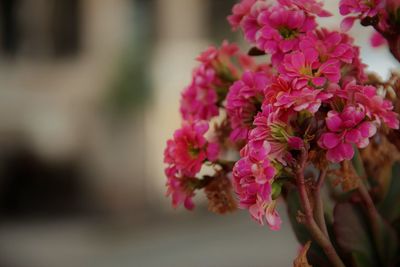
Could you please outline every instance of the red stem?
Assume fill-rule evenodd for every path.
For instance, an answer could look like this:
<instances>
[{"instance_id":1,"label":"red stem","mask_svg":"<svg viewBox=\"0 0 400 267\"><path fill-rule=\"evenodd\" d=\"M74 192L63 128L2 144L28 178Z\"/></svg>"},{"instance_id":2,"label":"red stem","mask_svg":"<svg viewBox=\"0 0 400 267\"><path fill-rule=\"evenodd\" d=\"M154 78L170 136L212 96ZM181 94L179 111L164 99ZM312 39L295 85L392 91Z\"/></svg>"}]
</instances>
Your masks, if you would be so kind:
<instances>
[{"instance_id":1,"label":"red stem","mask_svg":"<svg viewBox=\"0 0 400 267\"><path fill-rule=\"evenodd\" d=\"M297 171L296 176L297 186L299 191L301 203L306 219L305 225L316 242L318 244L319 244L324 251L329 260L334 267L345 267L344 263L343 263L329 239L325 235L318 226L314 219L313 214L312 208L308 197L307 192L305 185L304 172L308 156L307 151L303 149L299 165Z\"/></svg>"},{"instance_id":2,"label":"red stem","mask_svg":"<svg viewBox=\"0 0 400 267\"><path fill-rule=\"evenodd\" d=\"M395 58L400 62L400 35L394 35L388 39L390 51Z\"/></svg>"},{"instance_id":3,"label":"red stem","mask_svg":"<svg viewBox=\"0 0 400 267\"><path fill-rule=\"evenodd\" d=\"M327 168L323 168L325 169L320 170L320 172L316 187L314 193L315 203L315 207L314 214L316 222L317 223L319 227L329 240L329 236L325 220L324 214L323 199L322 201L321 189L324 183L327 172Z\"/></svg>"}]
</instances>

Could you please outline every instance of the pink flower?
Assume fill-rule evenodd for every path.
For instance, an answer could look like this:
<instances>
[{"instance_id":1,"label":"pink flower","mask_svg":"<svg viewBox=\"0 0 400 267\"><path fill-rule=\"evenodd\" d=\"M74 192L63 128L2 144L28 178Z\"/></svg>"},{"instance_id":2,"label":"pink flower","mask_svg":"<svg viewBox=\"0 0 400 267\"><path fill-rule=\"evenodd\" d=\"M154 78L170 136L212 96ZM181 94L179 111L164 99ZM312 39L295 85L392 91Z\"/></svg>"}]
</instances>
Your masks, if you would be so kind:
<instances>
[{"instance_id":1,"label":"pink flower","mask_svg":"<svg viewBox=\"0 0 400 267\"><path fill-rule=\"evenodd\" d=\"M278 2L282 5L289 7L293 7L294 6L308 13L316 15L322 17L328 17L333 15L329 12L323 9L323 2L318 2L315 0L278 0Z\"/></svg>"},{"instance_id":2,"label":"pink flower","mask_svg":"<svg viewBox=\"0 0 400 267\"><path fill-rule=\"evenodd\" d=\"M293 91L289 93L284 93L278 96L275 106L287 108L293 108L293 110L298 111L306 110L313 114L317 112L322 102L323 101L328 99L332 97L332 95L328 93L325 93L321 90L312 89L307 87L301 88L303 89Z\"/></svg>"},{"instance_id":3,"label":"pink flower","mask_svg":"<svg viewBox=\"0 0 400 267\"><path fill-rule=\"evenodd\" d=\"M264 225L264 221L265 221L271 230L275 231L280 230L280 227L282 222L280 216L276 210L276 200L272 200L272 201L263 205L255 205L251 206L249 210L252 217L258 222L262 225Z\"/></svg>"},{"instance_id":4,"label":"pink flower","mask_svg":"<svg viewBox=\"0 0 400 267\"><path fill-rule=\"evenodd\" d=\"M361 16L361 18L369 17L373 17L377 15L380 10L382 9L385 2L384 0L341 0L339 4L339 8L340 12L341 15L356 14Z\"/></svg>"},{"instance_id":5,"label":"pink flower","mask_svg":"<svg viewBox=\"0 0 400 267\"><path fill-rule=\"evenodd\" d=\"M214 66L223 63L227 63L225 64L230 65L230 58L235 55L237 55L239 51L239 47L235 44L227 42L229 41L224 40L220 48L215 47L211 46L197 57L197 60L204 64Z\"/></svg>"},{"instance_id":6,"label":"pink flower","mask_svg":"<svg viewBox=\"0 0 400 267\"><path fill-rule=\"evenodd\" d=\"M248 71L243 74L242 79L235 82L230 88L227 98L226 108L229 119L231 123L232 131L230 137L233 141L247 138L248 132L252 127L254 117L261 109L262 100L264 99L263 93L265 88L270 80L266 73L262 72L253 73Z\"/></svg>"},{"instance_id":7,"label":"pink flower","mask_svg":"<svg viewBox=\"0 0 400 267\"><path fill-rule=\"evenodd\" d=\"M370 38L370 40L371 46L376 48L381 46L387 43L386 39L378 32L376 31L374 31Z\"/></svg>"},{"instance_id":8,"label":"pink flower","mask_svg":"<svg viewBox=\"0 0 400 267\"><path fill-rule=\"evenodd\" d=\"M328 150L326 157L332 162L340 162L344 160L351 160L354 155L353 144L360 148L366 147L369 143L369 138L375 135L377 129L375 125L369 121L364 121L366 116L364 107L360 105L355 106L347 105L341 113L334 111L329 111L326 119L326 123L328 130L328 132L322 134L318 142L320 147Z\"/></svg>"},{"instance_id":9,"label":"pink flower","mask_svg":"<svg viewBox=\"0 0 400 267\"><path fill-rule=\"evenodd\" d=\"M180 104L180 109L183 119L192 119L207 120L219 114L219 109L217 105L218 97L216 92L214 89L214 85L219 83L218 78L214 69L205 65L202 65L193 72L193 77L192 82L182 93Z\"/></svg>"},{"instance_id":10,"label":"pink flower","mask_svg":"<svg viewBox=\"0 0 400 267\"><path fill-rule=\"evenodd\" d=\"M351 64L355 56L355 49L353 45L353 39L346 34L335 31L331 32L325 29L316 30L315 34L310 32L306 37L302 39L299 45L301 51L312 51L313 53L317 53L321 62L325 62L331 59L336 59L344 63Z\"/></svg>"},{"instance_id":11,"label":"pink flower","mask_svg":"<svg viewBox=\"0 0 400 267\"><path fill-rule=\"evenodd\" d=\"M311 87L307 86L301 88L297 88L295 84L291 84L282 78L277 76L265 90L265 101L274 106L284 109L292 109L297 112L304 110L306 110L314 114L319 108L323 101L331 98L333 94L328 93L323 90L317 90Z\"/></svg>"},{"instance_id":12,"label":"pink flower","mask_svg":"<svg viewBox=\"0 0 400 267\"><path fill-rule=\"evenodd\" d=\"M244 33L245 39L251 43L256 43L256 37L258 32L262 27L263 26L259 21L259 17L261 13L267 10L268 10L269 6L266 2L262 1L257 1L252 7L249 14L243 18L242 23L242 29Z\"/></svg>"},{"instance_id":13,"label":"pink flower","mask_svg":"<svg viewBox=\"0 0 400 267\"><path fill-rule=\"evenodd\" d=\"M345 31L349 30L353 25L356 19L363 19L368 17L371 18L378 16L380 14L385 17L384 6L386 0L341 0L339 5L340 15L347 15L352 14L355 16L350 16L343 19L341 26L342 30ZM382 27L386 27L384 22Z\"/></svg>"},{"instance_id":14,"label":"pink flower","mask_svg":"<svg viewBox=\"0 0 400 267\"><path fill-rule=\"evenodd\" d=\"M281 75L288 80L292 80L296 85L297 88L301 88L305 86L310 84L316 87L321 87L325 86L328 81L335 83L339 81L341 76L340 72L339 61L336 59L330 59L325 62L321 63L318 56L318 53L312 50L307 50L302 52L300 51L293 52L285 56L282 64L280 67Z\"/></svg>"},{"instance_id":15,"label":"pink flower","mask_svg":"<svg viewBox=\"0 0 400 267\"><path fill-rule=\"evenodd\" d=\"M354 57L352 62L351 64L347 64L341 68L342 77L341 79L343 84L347 83L351 81L356 80L360 83L365 83L368 79L365 69L366 69L367 65L363 63L360 57L360 48L356 46L353 46Z\"/></svg>"},{"instance_id":16,"label":"pink flower","mask_svg":"<svg viewBox=\"0 0 400 267\"><path fill-rule=\"evenodd\" d=\"M270 160L273 160L283 165L287 165L287 162L292 160L290 153L288 151L288 139L291 135L287 129L290 112L286 112L274 107L273 105L264 103L261 112L258 113L255 118L253 124L255 128L249 132L248 143L248 149L254 149L256 150L263 146L265 141L268 141L270 148L268 155Z\"/></svg>"},{"instance_id":17,"label":"pink flower","mask_svg":"<svg viewBox=\"0 0 400 267\"><path fill-rule=\"evenodd\" d=\"M243 19L250 11L252 7L257 0L242 0L241 2L234 5L232 9L232 14L228 17L228 21L233 29L236 30L239 28Z\"/></svg>"},{"instance_id":18,"label":"pink flower","mask_svg":"<svg viewBox=\"0 0 400 267\"><path fill-rule=\"evenodd\" d=\"M196 59L202 63L193 71L191 84L183 91L181 99L181 105L180 109L182 116L185 120L208 120L219 114L219 107L226 96L229 87L239 76L241 72L241 68L250 68L254 66L254 62L245 55L239 53L237 45L224 41L219 49L213 46L211 46ZM235 65L232 61L232 57L239 62L240 66Z\"/></svg>"},{"instance_id":19,"label":"pink flower","mask_svg":"<svg viewBox=\"0 0 400 267\"><path fill-rule=\"evenodd\" d=\"M366 108L366 114L369 118L374 119L379 123L383 122L390 128L395 129L399 129L399 125L398 114L392 111L393 109L393 105L391 101L387 100L380 96L376 94L376 89L372 86L366 86L362 88L362 92L356 94L356 100L363 104Z\"/></svg>"},{"instance_id":20,"label":"pink flower","mask_svg":"<svg viewBox=\"0 0 400 267\"><path fill-rule=\"evenodd\" d=\"M164 152L164 162L168 164L169 166L174 168L185 176L192 177L197 174L200 170L204 161L208 159L211 161L215 160L218 154L218 145L213 143L208 143L204 136L204 135L208 130L208 124L204 122L184 122L181 129L176 130L173 139L167 140L167 146Z\"/></svg>"},{"instance_id":21,"label":"pink flower","mask_svg":"<svg viewBox=\"0 0 400 267\"><path fill-rule=\"evenodd\" d=\"M360 49L353 44L353 39L347 34L334 31L329 31L325 29L321 29L309 34L304 38L302 40L299 45L301 51L305 51L318 54L318 57L321 63L331 60L338 60L339 64L342 81L346 82L355 79L362 83L367 80L365 69L366 65L361 62L360 55Z\"/></svg>"},{"instance_id":22,"label":"pink flower","mask_svg":"<svg viewBox=\"0 0 400 267\"><path fill-rule=\"evenodd\" d=\"M258 21L262 27L257 33L256 40L258 48L272 54L278 53L278 55L284 53L297 49L300 37L306 33L306 32L314 30L316 26L315 18L308 16L303 10L293 10L284 8L281 6L277 6L270 9L262 11L258 17Z\"/></svg>"},{"instance_id":23,"label":"pink flower","mask_svg":"<svg viewBox=\"0 0 400 267\"><path fill-rule=\"evenodd\" d=\"M241 152L242 157L235 165L233 169L233 186L239 198L239 204L241 208L249 209L251 216L262 225L265 219L272 229L278 229L276 217L270 207L267 213L267 209L272 201L271 194L272 189L271 187L276 171L268 159L268 154L271 148L268 142L266 140L262 146L257 148L257 149L245 147Z\"/></svg>"},{"instance_id":24,"label":"pink flower","mask_svg":"<svg viewBox=\"0 0 400 267\"><path fill-rule=\"evenodd\" d=\"M179 177L178 173L174 167L169 167L165 171L167 177L167 181L166 185L167 187L167 191L166 195L171 196L172 200L172 204L175 209L182 203L186 209L191 210L194 208L194 204L192 200L194 193L190 188L184 184L189 180L183 177Z\"/></svg>"},{"instance_id":25,"label":"pink flower","mask_svg":"<svg viewBox=\"0 0 400 267\"><path fill-rule=\"evenodd\" d=\"M355 105L357 103L362 105L365 109L365 113L368 118L375 121L378 125L383 122L390 128L395 129L399 129L399 123L398 114L393 111L393 106L392 102L388 100L377 94L376 88L372 86L367 86L357 85L354 81L350 81L341 88L338 86L332 86L329 90L330 92L339 97L347 100L347 103Z\"/></svg>"}]
</instances>

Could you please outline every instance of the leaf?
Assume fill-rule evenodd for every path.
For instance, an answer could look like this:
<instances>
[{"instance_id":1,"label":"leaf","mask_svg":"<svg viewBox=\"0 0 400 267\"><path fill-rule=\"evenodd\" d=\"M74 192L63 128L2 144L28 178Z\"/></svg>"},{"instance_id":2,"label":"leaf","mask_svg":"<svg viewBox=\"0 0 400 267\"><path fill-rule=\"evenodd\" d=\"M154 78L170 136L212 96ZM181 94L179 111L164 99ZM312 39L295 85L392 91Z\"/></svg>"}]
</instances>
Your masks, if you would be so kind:
<instances>
[{"instance_id":1,"label":"leaf","mask_svg":"<svg viewBox=\"0 0 400 267\"><path fill-rule=\"evenodd\" d=\"M334 210L334 230L337 243L344 251L352 256L355 266L368 267L379 266L378 259L370 232L366 223L366 218L357 207L348 203L338 203Z\"/></svg>"},{"instance_id":2,"label":"leaf","mask_svg":"<svg viewBox=\"0 0 400 267\"><path fill-rule=\"evenodd\" d=\"M294 267L312 267L308 262L307 257L307 253L310 248L311 242L312 241L308 241L301 249L298 255L294 261Z\"/></svg>"},{"instance_id":3,"label":"leaf","mask_svg":"<svg viewBox=\"0 0 400 267\"><path fill-rule=\"evenodd\" d=\"M378 214L378 221L379 227L376 239L372 234L371 224L368 219L363 213L359 206L353 205L349 203L340 203L336 205L334 212L334 229L337 243L345 252L350 253L356 266L394 266L396 259L397 261L398 242L395 230L391 226L386 223L382 217Z\"/></svg>"},{"instance_id":4,"label":"leaf","mask_svg":"<svg viewBox=\"0 0 400 267\"><path fill-rule=\"evenodd\" d=\"M387 194L379 204L378 209L382 216L390 222L394 222L395 220L400 218L400 162L396 162L392 168L392 172L390 184Z\"/></svg>"},{"instance_id":5,"label":"leaf","mask_svg":"<svg viewBox=\"0 0 400 267\"><path fill-rule=\"evenodd\" d=\"M397 260L398 250L398 241L396 233L392 226L387 223L380 215L378 219L379 227L379 239L377 242L378 252L382 263L386 266L394 266L394 262Z\"/></svg>"},{"instance_id":6,"label":"leaf","mask_svg":"<svg viewBox=\"0 0 400 267\"><path fill-rule=\"evenodd\" d=\"M359 267L370 266L370 263L368 261L368 257L367 259L364 255L357 252L353 252L352 254L352 258L353 264L355 267Z\"/></svg>"}]
</instances>

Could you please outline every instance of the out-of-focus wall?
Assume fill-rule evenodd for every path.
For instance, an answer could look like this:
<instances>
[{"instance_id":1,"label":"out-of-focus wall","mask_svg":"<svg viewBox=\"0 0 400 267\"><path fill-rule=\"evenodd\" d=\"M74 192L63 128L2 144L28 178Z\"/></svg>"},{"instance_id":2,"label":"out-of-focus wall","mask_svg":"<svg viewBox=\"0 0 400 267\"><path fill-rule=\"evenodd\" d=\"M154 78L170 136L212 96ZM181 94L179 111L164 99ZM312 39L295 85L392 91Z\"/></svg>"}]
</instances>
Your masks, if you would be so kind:
<instances>
[{"instance_id":1,"label":"out-of-focus wall","mask_svg":"<svg viewBox=\"0 0 400 267\"><path fill-rule=\"evenodd\" d=\"M5 150L4 147L23 146L49 165L72 161L77 161L84 180L81 184L83 192L100 209L128 212L132 210L133 205L144 198L140 194L143 190L143 158L138 151L144 151L143 111L139 111L126 117L117 130L102 106L109 86L117 71L122 58L132 41L132 18L135 10L134 1L120 0L74 0L77 11L66 16L69 1L42 0L21 0L19 1L3 1L2 5L4 12L11 10L14 18L13 22L18 32L18 45L13 53L3 53L0 60L0 145L2 152L7 153L13 148ZM67 22L76 23L78 47L70 53L58 54L54 47L55 42L61 42L61 46L71 41L67 30L62 23L60 27L54 26L51 22L62 20L55 17L62 15ZM62 31L66 31L65 40L59 40L53 37L63 35Z\"/></svg>"}]
</instances>

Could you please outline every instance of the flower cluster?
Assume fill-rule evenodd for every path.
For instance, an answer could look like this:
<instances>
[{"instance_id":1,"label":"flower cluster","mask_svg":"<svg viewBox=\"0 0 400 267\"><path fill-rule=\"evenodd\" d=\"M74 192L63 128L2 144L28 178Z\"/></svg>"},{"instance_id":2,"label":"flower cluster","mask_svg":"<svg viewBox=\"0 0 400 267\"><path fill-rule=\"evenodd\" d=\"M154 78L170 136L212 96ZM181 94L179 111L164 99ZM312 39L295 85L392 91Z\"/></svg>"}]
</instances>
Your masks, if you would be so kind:
<instances>
[{"instance_id":1,"label":"flower cluster","mask_svg":"<svg viewBox=\"0 0 400 267\"><path fill-rule=\"evenodd\" d=\"M400 29L398 25L400 24L400 2L397 0L340 0L340 14L346 16L343 20L341 26L343 30L347 31L352 27L355 21L359 20L363 26L372 26L375 30L375 31L371 38L371 44L374 46L379 46L387 42L393 55L398 59L400 59L400 50L399 46L400 40Z\"/></svg>"},{"instance_id":2,"label":"flower cluster","mask_svg":"<svg viewBox=\"0 0 400 267\"><path fill-rule=\"evenodd\" d=\"M191 209L194 207L191 199L194 195L194 191L196 184L196 179L193 177L200 171L203 164L206 160L213 161L217 159L219 151L219 148L217 143L208 142L204 136L210 126L205 122L184 122L181 129L178 129L174 134L174 138L167 141L167 146L164 152L164 161L168 166L165 171L168 180L167 182L168 190L167 194L172 196L172 200L175 207L183 202L186 208Z\"/></svg>"},{"instance_id":3,"label":"flower cluster","mask_svg":"<svg viewBox=\"0 0 400 267\"><path fill-rule=\"evenodd\" d=\"M228 20L234 30L240 29L258 55L264 55L262 63L257 64L247 56L240 53L235 45L224 42L221 48L211 47L198 58L201 65L194 70L192 82L182 94L181 107L182 116L185 121L183 128L175 133L173 140L168 141L165 157L169 191L172 196L174 205L184 202L186 207L192 208L191 200L195 189L200 189L207 185L208 180L232 176L231 182L241 208L248 209L252 217L261 224L266 224L273 230L279 229L281 220L276 210L277 199L285 182L290 182L298 168L300 157L303 151L325 156L317 160L322 162L339 163L353 159L356 148L365 148L380 128L399 129L398 115L393 110L392 102L385 98L385 92L368 83L368 76L360 57L360 49L353 44L353 39L345 33L318 27L316 17L326 17L331 15L324 9L321 2L314 0L279 0L273 3L267 0L243 0L234 6ZM341 14L353 14L362 19L381 15L382 1L341 0ZM204 163L209 163L215 170L216 176L206 176L202 179L196 177ZM208 141L204 136L212 119L215 124L213 130L220 137L215 139L218 144ZM236 150L238 160L232 163L227 160Z\"/></svg>"},{"instance_id":4,"label":"flower cluster","mask_svg":"<svg viewBox=\"0 0 400 267\"><path fill-rule=\"evenodd\" d=\"M181 111L182 117L186 120L192 119L195 120L207 120L219 115L219 108L225 98L229 88L232 83L237 80L243 70L254 66L253 60L246 55L239 53L239 48L235 45L224 42L220 48L211 47L201 54L197 59L201 64L193 71L192 80L189 86L183 91L181 101ZM238 66L233 63L234 59L239 62Z\"/></svg>"}]
</instances>

